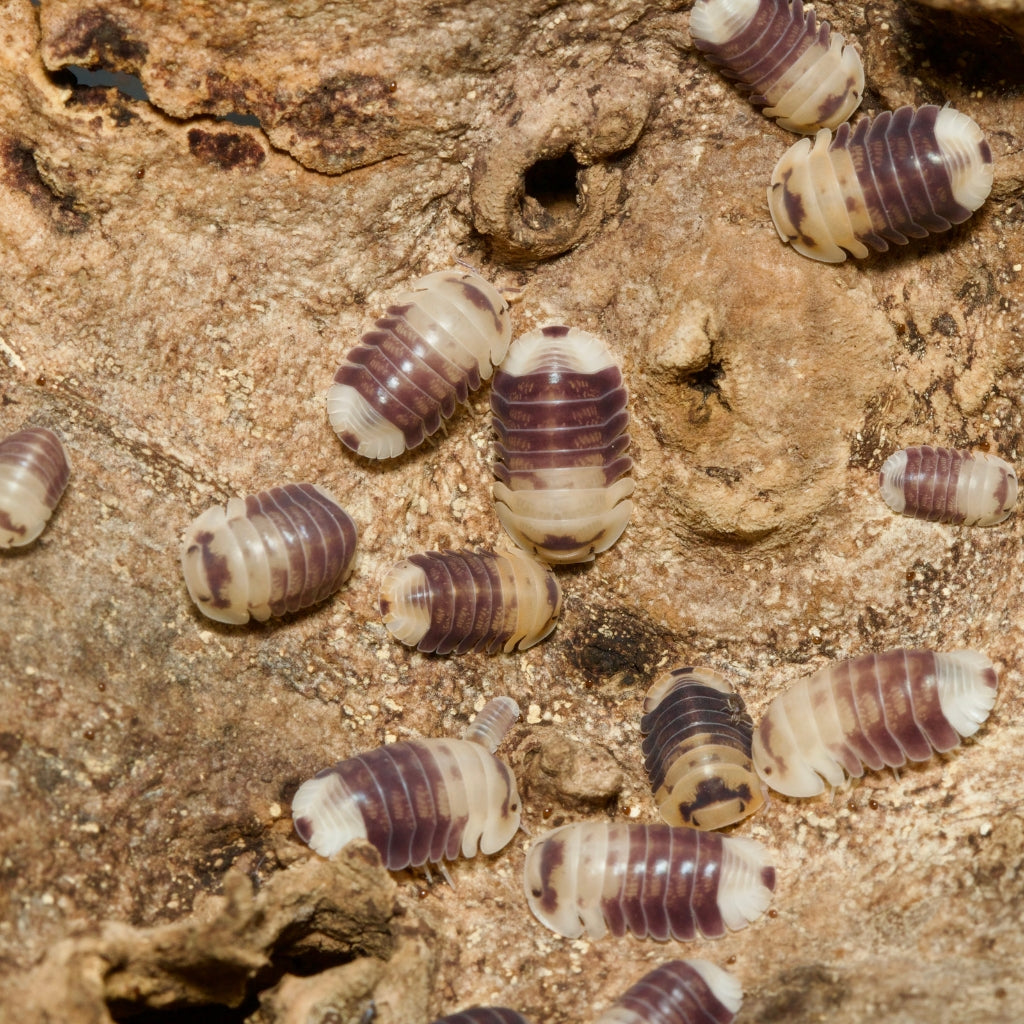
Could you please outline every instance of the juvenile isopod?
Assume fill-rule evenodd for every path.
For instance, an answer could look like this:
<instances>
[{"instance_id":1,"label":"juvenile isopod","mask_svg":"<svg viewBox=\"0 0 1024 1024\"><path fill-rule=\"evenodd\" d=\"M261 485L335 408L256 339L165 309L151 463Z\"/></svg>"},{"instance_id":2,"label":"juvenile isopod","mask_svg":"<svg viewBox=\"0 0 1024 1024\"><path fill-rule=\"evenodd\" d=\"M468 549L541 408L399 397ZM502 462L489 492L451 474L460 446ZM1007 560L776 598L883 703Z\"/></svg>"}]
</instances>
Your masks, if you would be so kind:
<instances>
[{"instance_id":1,"label":"juvenile isopod","mask_svg":"<svg viewBox=\"0 0 1024 1024\"><path fill-rule=\"evenodd\" d=\"M595 1024L731 1024L742 1005L742 989L736 978L718 966L702 959L668 961L646 974L597 1018Z\"/></svg>"},{"instance_id":2,"label":"juvenile isopod","mask_svg":"<svg viewBox=\"0 0 1024 1024\"><path fill-rule=\"evenodd\" d=\"M769 209L780 238L806 257L830 263L843 262L849 253L858 258L869 256L869 247L885 252L891 243L905 245L909 238L922 238L963 222L985 202L993 182L993 154L977 123L950 107L927 106L915 109L908 106L860 120L851 132L848 122L840 125L834 137L824 128L813 139L803 139L791 146L776 164L768 191Z\"/></svg>"},{"instance_id":3,"label":"juvenile isopod","mask_svg":"<svg viewBox=\"0 0 1024 1024\"><path fill-rule=\"evenodd\" d=\"M352 572L356 551L357 534L354 522L328 491L314 484L303 483L276 487L242 498L231 498L226 507L214 506L195 519L186 531L181 549L181 564L190 596L202 613L219 622L244 625L251 617L261 621L316 604L337 591Z\"/></svg>"},{"instance_id":4,"label":"juvenile isopod","mask_svg":"<svg viewBox=\"0 0 1024 1024\"><path fill-rule=\"evenodd\" d=\"M619 366L603 341L586 331L562 326L546 326L517 339L496 375L491 395L494 429L497 436L493 493L499 520L516 543L549 563L561 564L588 561L614 544L623 532L633 511L632 459L623 453L629 445L627 395Z\"/></svg>"},{"instance_id":5,"label":"juvenile isopod","mask_svg":"<svg viewBox=\"0 0 1024 1024\"><path fill-rule=\"evenodd\" d=\"M0 441L0 549L28 545L41 534L66 487L70 473L70 462L64 445L55 433L44 427L26 427Z\"/></svg>"},{"instance_id":6,"label":"juvenile isopod","mask_svg":"<svg viewBox=\"0 0 1024 1024\"><path fill-rule=\"evenodd\" d=\"M772 701L754 734L752 753L756 771L769 787L788 796L809 797L823 792L826 784L839 787L848 776L861 777L865 767L874 770L928 759L934 751L945 752L958 746L961 738L973 735L988 716L995 701L997 678L992 662L983 654L969 649L940 654L930 650L897 649L829 665L790 687Z\"/></svg>"},{"instance_id":7,"label":"juvenile isopod","mask_svg":"<svg viewBox=\"0 0 1024 1024\"><path fill-rule=\"evenodd\" d=\"M414 553L393 566L381 584L380 609L385 626L398 640L425 653L448 654L475 651L524 650L545 638L554 628L562 606L561 588L550 569L520 552L469 551L471 550Z\"/></svg>"},{"instance_id":8,"label":"juvenile isopod","mask_svg":"<svg viewBox=\"0 0 1024 1024\"><path fill-rule=\"evenodd\" d=\"M691 12L690 29L695 45L712 63L720 66L724 75L739 81L741 90L750 94L749 101L787 130L810 134L821 128L833 128L845 121L859 105L864 89L864 70L857 47L845 43L842 35L831 31L828 21L818 24L813 10L805 10L800 0L697 0Z\"/></svg>"},{"instance_id":9,"label":"juvenile isopod","mask_svg":"<svg viewBox=\"0 0 1024 1024\"><path fill-rule=\"evenodd\" d=\"M664 820L671 825L685 825L701 829L719 829L742 819L760 808L764 800L763 788L750 760L753 724L742 699L723 676L708 668L681 667L661 675L650 688L644 702L640 731L646 735L642 748L655 801Z\"/></svg>"},{"instance_id":10,"label":"juvenile isopod","mask_svg":"<svg viewBox=\"0 0 1024 1024\"><path fill-rule=\"evenodd\" d=\"M530 910L540 922L561 936L578 939L585 931L596 940L610 932L619 937L628 931L641 938L689 940L698 937L715 938L748 925L767 909L775 883L775 873L762 846L754 840L659 824L583 822L562 826L542 835L528 850L524 871L524 886Z\"/></svg>"},{"instance_id":11,"label":"juvenile isopod","mask_svg":"<svg viewBox=\"0 0 1024 1024\"><path fill-rule=\"evenodd\" d=\"M511 336L509 305L486 280L464 269L448 269L419 278L387 308L386 316L375 321L375 329L366 333L338 368L327 394L327 410L332 427L347 448L372 459L389 459L417 446L447 420L504 358Z\"/></svg>"},{"instance_id":12,"label":"juvenile isopod","mask_svg":"<svg viewBox=\"0 0 1024 1024\"><path fill-rule=\"evenodd\" d=\"M519 827L521 810L516 782L511 770L488 749L491 741L504 738L489 732L485 741L471 725L466 739L414 739L386 745L337 763L300 785L291 804L295 831L316 853L329 858L358 838L375 846L388 870L399 870L434 863L465 857L498 852L512 839ZM492 718L486 706L480 714Z\"/></svg>"},{"instance_id":13,"label":"juvenile isopod","mask_svg":"<svg viewBox=\"0 0 1024 1024\"><path fill-rule=\"evenodd\" d=\"M530 1024L527 1018L516 1011L501 1007L482 1007L478 1006L438 1019L433 1024Z\"/></svg>"},{"instance_id":14,"label":"juvenile isopod","mask_svg":"<svg viewBox=\"0 0 1024 1024\"><path fill-rule=\"evenodd\" d=\"M1014 467L997 456L989 453L924 446L915 446L895 452L884 463L878 475L882 498L895 512L930 521L954 524L988 526L1000 523L1010 515L1017 498L1018 482Z\"/></svg>"}]
</instances>

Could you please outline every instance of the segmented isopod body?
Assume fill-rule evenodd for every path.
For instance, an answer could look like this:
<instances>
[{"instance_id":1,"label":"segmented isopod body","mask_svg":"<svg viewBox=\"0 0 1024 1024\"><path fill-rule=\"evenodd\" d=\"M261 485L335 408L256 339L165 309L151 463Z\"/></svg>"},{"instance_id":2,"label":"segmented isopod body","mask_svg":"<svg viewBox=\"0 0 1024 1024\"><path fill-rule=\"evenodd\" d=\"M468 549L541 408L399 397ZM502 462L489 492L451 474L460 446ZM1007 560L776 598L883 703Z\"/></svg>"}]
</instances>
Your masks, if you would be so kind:
<instances>
[{"instance_id":1,"label":"segmented isopod body","mask_svg":"<svg viewBox=\"0 0 1024 1024\"><path fill-rule=\"evenodd\" d=\"M492 654L500 650L526 649L545 638L554 628L562 607L561 589L551 570L520 552L446 551L414 554L394 565L382 582L379 607L385 625L397 639L426 653L449 654L482 651Z\"/></svg>"},{"instance_id":2,"label":"segmented isopod body","mask_svg":"<svg viewBox=\"0 0 1024 1024\"><path fill-rule=\"evenodd\" d=\"M455 1014L438 1019L433 1024L530 1024L527 1018L516 1011L501 1007L472 1007Z\"/></svg>"},{"instance_id":3,"label":"segmented isopod body","mask_svg":"<svg viewBox=\"0 0 1024 1024\"><path fill-rule=\"evenodd\" d=\"M390 871L477 855L477 850L489 855L505 847L519 828L521 809L515 778L509 768L479 741L464 739L417 739L393 743L339 762L299 786L292 803L293 822L298 835L320 855L330 857L356 839L366 840L377 849Z\"/></svg>"},{"instance_id":4,"label":"segmented isopod body","mask_svg":"<svg viewBox=\"0 0 1024 1024\"><path fill-rule=\"evenodd\" d=\"M620 369L604 341L587 332L563 326L547 326L518 338L496 375L491 396L494 429L497 434L494 495L499 520L516 543L550 563L586 562L615 543L625 529L633 509L632 459L623 453L629 444L627 394Z\"/></svg>"},{"instance_id":5,"label":"segmented isopod body","mask_svg":"<svg viewBox=\"0 0 1024 1024\"><path fill-rule=\"evenodd\" d=\"M681 667L661 675L650 688L644 702L640 729L646 736L642 746L651 787L661 815L670 825L686 825L700 829L720 829L757 811L764 802L763 789L750 761L753 724L742 699L723 676L708 668Z\"/></svg>"},{"instance_id":6,"label":"segmented isopod body","mask_svg":"<svg viewBox=\"0 0 1024 1024\"><path fill-rule=\"evenodd\" d=\"M464 269L450 269L419 278L387 308L387 315L376 322L342 362L326 395L330 423L344 444L357 453L374 459L388 459L417 446L435 432L492 372L505 356L511 336L509 305L487 281Z\"/></svg>"},{"instance_id":7,"label":"segmented isopod body","mask_svg":"<svg viewBox=\"0 0 1024 1024\"><path fill-rule=\"evenodd\" d=\"M28 545L41 534L66 487L70 473L70 462L65 448L55 433L44 427L28 427L11 434L0 442L0 549Z\"/></svg>"},{"instance_id":8,"label":"segmented isopod body","mask_svg":"<svg viewBox=\"0 0 1024 1024\"><path fill-rule=\"evenodd\" d=\"M557 828L540 837L527 852L523 885L531 911L546 927L567 938L577 938L586 931L595 940L609 932L618 937L629 931L642 938L689 940L699 936L714 938L743 927L761 915L768 906L775 883L775 873L762 846L753 840L661 824L615 823L576 823Z\"/></svg>"},{"instance_id":9,"label":"segmented isopod body","mask_svg":"<svg viewBox=\"0 0 1024 1024\"><path fill-rule=\"evenodd\" d=\"M921 238L965 221L987 198L993 182L993 160L990 147L975 121L951 108L928 105L916 110L908 106L859 121L853 130L844 122L834 136L825 128L813 140L802 139L787 150L774 169L768 193L769 210L780 237L804 256L830 263L843 262L849 253L858 258L869 256L869 247L886 252L890 243L905 244L909 238Z\"/></svg>"},{"instance_id":10,"label":"segmented isopod body","mask_svg":"<svg viewBox=\"0 0 1024 1024\"><path fill-rule=\"evenodd\" d=\"M833 128L845 121L859 105L864 90L864 70L857 47L845 44L843 35L831 31L828 21L818 24L813 10L806 11L799 0L697 0L691 12L690 30L696 47L729 78L737 79L743 92L750 92L750 101L787 130L809 134L821 128Z\"/></svg>"},{"instance_id":11,"label":"segmented isopod body","mask_svg":"<svg viewBox=\"0 0 1024 1024\"><path fill-rule=\"evenodd\" d=\"M843 783L847 775L860 778L865 767L875 770L928 759L934 751L945 752L959 746L960 738L973 735L988 716L996 698L997 675L990 659L973 649L942 653L925 650L897 649L829 665L792 686L772 701L754 734L752 750L755 769L771 788L788 796L809 797Z\"/></svg>"},{"instance_id":12,"label":"segmented isopod body","mask_svg":"<svg viewBox=\"0 0 1024 1024\"><path fill-rule=\"evenodd\" d=\"M357 532L353 521L330 493L315 484L305 483L275 487L246 497L229 499L226 508L214 506L195 519L186 531L181 549L181 561L188 592L199 609L208 617L223 623L245 624L251 617L261 621L318 603L338 590L351 573L356 555Z\"/></svg>"},{"instance_id":13,"label":"segmented isopod body","mask_svg":"<svg viewBox=\"0 0 1024 1024\"><path fill-rule=\"evenodd\" d=\"M742 1005L742 992L739 982L725 970L703 959L669 961L656 968L631 987L607 1010L597 1018L595 1024L731 1024Z\"/></svg>"},{"instance_id":14,"label":"segmented isopod body","mask_svg":"<svg viewBox=\"0 0 1024 1024\"><path fill-rule=\"evenodd\" d=\"M1010 464L993 454L926 446L915 446L895 452L884 462L879 474L879 484L883 499L896 512L924 520L954 524L988 526L1000 523L1010 515L1017 499L1018 483L1015 471Z\"/></svg>"}]
</instances>

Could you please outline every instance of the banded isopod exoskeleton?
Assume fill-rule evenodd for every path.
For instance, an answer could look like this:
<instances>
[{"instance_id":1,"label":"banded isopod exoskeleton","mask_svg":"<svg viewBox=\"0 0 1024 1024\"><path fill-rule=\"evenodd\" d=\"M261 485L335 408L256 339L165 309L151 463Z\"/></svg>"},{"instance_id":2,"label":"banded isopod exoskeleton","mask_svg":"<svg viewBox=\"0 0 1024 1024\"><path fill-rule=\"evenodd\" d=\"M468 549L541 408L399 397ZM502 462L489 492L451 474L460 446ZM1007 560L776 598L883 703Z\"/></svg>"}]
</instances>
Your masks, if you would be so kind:
<instances>
[{"instance_id":1,"label":"banded isopod exoskeleton","mask_svg":"<svg viewBox=\"0 0 1024 1024\"><path fill-rule=\"evenodd\" d=\"M598 1017L594 1024L731 1024L742 1005L742 989L736 978L718 966L704 959L670 960L645 975Z\"/></svg>"},{"instance_id":2,"label":"banded isopod exoskeleton","mask_svg":"<svg viewBox=\"0 0 1024 1024\"><path fill-rule=\"evenodd\" d=\"M380 611L387 629L400 641L425 653L440 654L523 650L545 638L554 628L562 606L561 588L550 569L521 552L448 551L415 553L394 565L383 580L380 593Z\"/></svg>"},{"instance_id":3,"label":"banded isopod exoskeleton","mask_svg":"<svg viewBox=\"0 0 1024 1024\"><path fill-rule=\"evenodd\" d=\"M993 154L977 123L950 107L927 106L915 110L908 106L859 121L853 130L844 122L833 137L827 129L820 130L814 140L802 139L785 152L773 171L768 193L770 213L780 237L803 255L825 262L840 263L850 254L860 259L869 255L869 246L877 251L959 225L981 206L992 188Z\"/></svg>"},{"instance_id":4,"label":"banded isopod exoskeleton","mask_svg":"<svg viewBox=\"0 0 1024 1024\"><path fill-rule=\"evenodd\" d=\"M494 429L497 436L493 493L499 520L516 543L549 563L565 564L586 561L613 545L623 532L633 511L632 459L624 453L629 444L627 394L619 367L604 341L583 330L548 325L518 338L496 375L491 395Z\"/></svg>"},{"instance_id":5,"label":"banded isopod exoskeleton","mask_svg":"<svg viewBox=\"0 0 1024 1024\"><path fill-rule=\"evenodd\" d=\"M1003 522L1010 514L1017 500L1018 482L1014 468L1002 458L989 453L924 446L914 446L895 452L886 459L879 472L879 485L883 499L895 512L925 520L953 524L989 526Z\"/></svg>"},{"instance_id":6,"label":"banded isopod exoskeleton","mask_svg":"<svg viewBox=\"0 0 1024 1024\"><path fill-rule=\"evenodd\" d=\"M416 446L437 430L492 372L505 356L511 336L509 305L487 281L468 270L455 268L423 276L401 293L341 363L326 396L330 423L343 443L358 454L374 459L392 458Z\"/></svg>"},{"instance_id":7,"label":"banded isopod exoskeleton","mask_svg":"<svg viewBox=\"0 0 1024 1024\"><path fill-rule=\"evenodd\" d=\"M821 128L833 128L847 120L860 103L864 87L864 70L857 46L848 43L824 21L818 24L813 10L805 10L800 0L696 0L691 12L690 30L696 47L729 78L736 79L753 104L787 130L810 134Z\"/></svg>"},{"instance_id":8,"label":"banded isopod exoskeleton","mask_svg":"<svg viewBox=\"0 0 1024 1024\"><path fill-rule=\"evenodd\" d=\"M463 857L496 853L510 841L520 826L521 807L515 779L510 769L488 749L490 742L504 738L488 732L486 740L471 725L464 739L423 738L393 743L344 760L300 785L291 804L296 833L320 855L331 857L357 838L375 846L388 870L397 870L433 863ZM492 718L487 706L479 714Z\"/></svg>"},{"instance_id":9,"label":"banded isopod exoskeleton","mask_svg":"<svg viewBox=\"0 0 1024 1024\"><path fill-rule=\"evenodd\" d=\"M0 549L27 546L40 536L66 488L71 468L67 452L59 437L53 431L43 427L26 427L0 440Z\"/></svg>"},{"instance_id":10,"label":"banded isopod exoskeleton","mask_svg":"<svg viewBox=\"0 0 1024 1024\"><path fill-rule=\"evenodd\" d=\"M689 940L698 937L715 938L748 925L767 909L775 883L775 872L763 847L754 840L659 824L581 822L548 831L529 847L524 870L524 886L530 910L542 924L564 937L578 938L585 932L597 940L609 932L620 937L628 931L641 938Z\"/></svg>"},{"instance_id":11,"label":"banded isopod exoskeleton","mask_svg":"<svg viewBox=\"0 0 1024 1024\"><path fill-rule=\"evenodd\" d=\"M527 1018L516 1011L502 1007L488 1007L476 1006L436 1020L432 1024L530 1024Z\"/></svg>"},{"instance_id":12,"label":"banded isopod exoskeleton","mask_svg":"<svg viewBox=\"0 0 1024 1024\"><path fill-rule=\"evenodd\" d=\"M357 530L351 518L329 492L315 484L303 483L276 487L242 498L231 498L225 507L215 506L205 511L188 526L181 548L181 560L185 581L193 601L206 616L222 623L245 624L251 617L262 621L318 603L338 590L351 573L356 555Z\"/></svg>"},{"instance_id":13,"label":"banded isopod exoskeleton","mask_svg":"<svg viewBox=\"0 0 1024 1024\"><path fill-rule=\"evenodd\" d=\"M756 729L751 749L756 770L769 787L788 796L809 797L823 792L826 785L840 786L848 776L861 777L865 767L875 770L928 759L934 751L945 752L958 746L962 737L972 736L986 719L995 701L997 677L993 664L983 653L967 649L944 653L927 650L897 649L829 665L790 687L772 701Z\"/></svg>"},{"instance_id":14,"label":"banded isopod exoskeleton","mask_svg":"<svg viewBox=\"0 0 1024 1024\"><path fill-rule=\"evenodd\" d=\"M720 829L757 811L764 802L763 785L753 769L751 758L752 721L741 698L723 676L708 668L683 667L661 674L649 690L643 705L641 732L646 735L642 748L654 797L663 818L669 825L685 825L701 829Z\"/></svg>"}]
</instances>

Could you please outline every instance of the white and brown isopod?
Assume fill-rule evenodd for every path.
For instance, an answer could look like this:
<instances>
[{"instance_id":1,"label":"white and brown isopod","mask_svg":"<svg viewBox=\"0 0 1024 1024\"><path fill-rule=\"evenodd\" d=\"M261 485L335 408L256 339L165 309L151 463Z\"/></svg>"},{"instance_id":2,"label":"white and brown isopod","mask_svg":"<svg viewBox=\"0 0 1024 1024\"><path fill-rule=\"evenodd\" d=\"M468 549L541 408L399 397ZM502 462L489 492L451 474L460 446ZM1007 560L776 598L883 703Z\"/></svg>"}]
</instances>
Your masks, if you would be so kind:
<instances>
[{"instance_id":1,"label":"white and brown isopod","mask_svg":"<svg viewBox=\"0 0 1024 1024\"><path fill-rule=\"evenodd\" d=\"M731 1024L742 1005L742 989L736 978L718 966L702 959L668 961L647 973L597 1018L595 1024Z\"/></svg>"},{"instance_id":2,"label":"white and brown isopod","mask_svg":"<svg viewBox=\"0 0 1024 1024\"><path fill-rule=\"evenodd\" d=\"M460 1012L438 1019L432 1024L530 1024L527 1018L516 1011L502 1007L478 1007L469 1008Z\"/></svg>"},{"instance_id":3,"label":"white and brown isopod","mask_svg":"<svg viewBox=\"0 0 1024 1024\"><path fill-rule=\"evenodd\" d=\"M0 441L0 549L26 546L41 534L66 487L70 473L70 462L62 442L53 431L42 427L28 427L14 433Z\"/></svg>"},{"instance_id":4,"label":"white and brown isopod","mask_svg":"<svg viewBox=\"0 0 1024 1024\"><path fill-rule=\"evenodd\" d=\"M1004 521L1010 514L1017 500L1018 483L1015 471L1011 465L997 456L989 453L924 446L915 446L895 452L886 459L879 473L879 485L883 499L895 512L927 521L967 525L991 526Z\"/></svg>"},{"instance_id":5,"label":"white and brown isopod","mask_svg":"<svg viewBox=\"0 0 1024 1024\"><path fill-rule=\"evenodd\" d=\"M787 130L810 134L821 128L834 128L848 118L860 103L864 87L864 69L856 46L845 44L843 35L832 32L827 21L818 24L813 10L805 10L800 0L697 0L691 12L690 29L696 47L729 78L737 79L742 90L750 93L750 101Z\"/></svg>"},{"instance_id":6,"label":"white and brown isopod","mask_svg":"<svg viewBox=\"0 0 1024 1024\"><path fill-rule=\"evenodd\" d=\"M646 735L642 748L655 801L664 820L671 825L685 825L701 829L720 829L753 813L764 804L763 788L750 760L753 724L742 699L723 676L708 668L681 667L662 674L650 688L644 702L640 731Z\"/></svg>"},{"instance_id":7,"label":"white and brown isopod","mask_svg":"<svg viewBox=\"0 0 1024 1024\"><path fill-rule=\"evenodd\" d=\"M802 139L787 150L775 167L768 191L769 210L780 237L803 255L828 263L843 262L849 253L858 258L869 256L869 248L885 252L891 244L906 244L909 238L921 238L965 221L986 200L993 182L993 159L990 146L975 121L951 108L928 105L915 110L908 106L860 120L852 131L847 123L840 125L834 137L824 128L813 139Z\"/></svg>"},{"instance_id":8,"label":"white and brown isopod","mask_svg":"<svg viewBox=\"0 0 1024 1024\"><path fill-rule=\"evenodd\" d=\"M562 592L551 570L523 553L511 552L449 550L413 554L394 565L383 580L380 593L380 611L386 627L400 641L425 653L509 652L518 647L521 651L541 641L553 630L561 610Z\"/></svg>"},{"instance_id":9,"label":"white and brown isopod","mask_svg":"<svg viewBox=\"0 0 1024 1024\"><path fill-rule=\"evenodd\" d=\"M971 650L948 652L897 649L829 665L790 687L772 701L755 732L752 751L756 771L769 787L788 796L810 797L843 783L847 775L860 778L865 767L874 770L928 759L934 751L945 752L958 746L962 737L972 736L986 719L995 701L997 678L992 662L982 653Z\"/></svg>"},{"instance_id":10,"label":"white and brown isopod","mask_svg":"<svg viewBox=\"0 0 1024 1024\"><path fill-rule=\"evenodd\" d=\"M583 822L562 826L542 835L528 850L524 871L524 886L530 910L546 927L567 938L577 938L586 932L596 940L610 932L619 937L628 931L641 938L689 940L698 937L715 938L748 925L767 909L775 883L775 872L760 844L753 840L659 824Z\"/></svg>"},{"instance_id":11,"label":"white and brown isopod","mask_svg":"<svg viewBox=\"0 0 1024 1024\"><path fill-rule=\"evenodd\" d=\"M627 395L620 369L604 341L587 332L563 326L547 326L518 338L495 376L491 397L496 444L494 497L499 520L516 543L549 563L563 564L587 561L616 543L632 515L632 460L624 452L629 445Z\"/></svg>"},{"instance_id":12,"label":"white and brown isopod","mask_svg":"<svg viewBox=\"0 0 1024 1024\"><path fill-rule=\"evenodd\" d=\"M357 534L354 522L331 494L317 485L302 483L275 487L244 498L231 498L226 507L214 506L195 519L186 531L181 549L181 564L190 596L203 614L219 622L244 625L251 617L261 621L316 604L337 591L352 572L356 551Z\"/></svg>"},{"instance_id":13,"label":"white and brown isopod","mask_svg":"<svg viewBox=\"0 0 1024 1024\"><path fill-rule=\"evenodd\" d=\"M375 846L388 870L396 870L463 857L495 853L508 843L519 828L521 807L515 779L509 767L496 757L486 743L473 739L425 739L395 742L342 761L300 785L292 802L293 822L298 835L320 855L330 857L358 838Z\"/></svg>"},{"instance_id":14,"label":"white and brown isopod","mask_svg":"<svg viewBox=\"0 0 1024 1024\"><path fill-rule=\"evenodd\" d=\"M487 281L465 269L450 269L419 278L387 308L386 316L375 321L375 329L365 333L340 366L327 393L327 410L332 427L347 448L372 459L389 459L415 447L442 425L504 358L511 336L509 305Z\"/></svg>"}]
</instances>

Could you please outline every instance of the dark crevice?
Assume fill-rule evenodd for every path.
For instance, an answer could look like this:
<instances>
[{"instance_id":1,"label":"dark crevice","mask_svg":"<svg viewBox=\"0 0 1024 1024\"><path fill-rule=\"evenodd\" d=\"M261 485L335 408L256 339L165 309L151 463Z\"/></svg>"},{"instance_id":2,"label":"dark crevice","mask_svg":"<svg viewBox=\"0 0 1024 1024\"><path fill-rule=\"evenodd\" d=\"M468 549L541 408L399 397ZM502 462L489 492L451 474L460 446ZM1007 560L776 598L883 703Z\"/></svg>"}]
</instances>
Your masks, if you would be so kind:
<instances>
[{"instance_id":1,"label":"dark crevice","mask_svg":"<svg viewBox=\"0 0 1024 1024\"><path fill-rule=\"evenodd\" d=\"M687 376L685 382L687 386L701 393L705 404L711 396L715 396L725 408L729 409L728 403L722 395L720 382L724 374L724 368L721 361L709 362L707 366L700 370Z\"/></svg>"},{"instance_id":2,"label":"dark crevice","mask_svg":"<svg viewBox=\"0 0 1024 1024\"><path fill-rule=\"evenodd\" d=\"M576 209L579 199L578 194L577 177L583 166L568 152L558 157L538 161L525 171L524 178L524 189L526 197L533 199L551 215L556 218L570 213Z\"/></svg>"}]
</instances>

